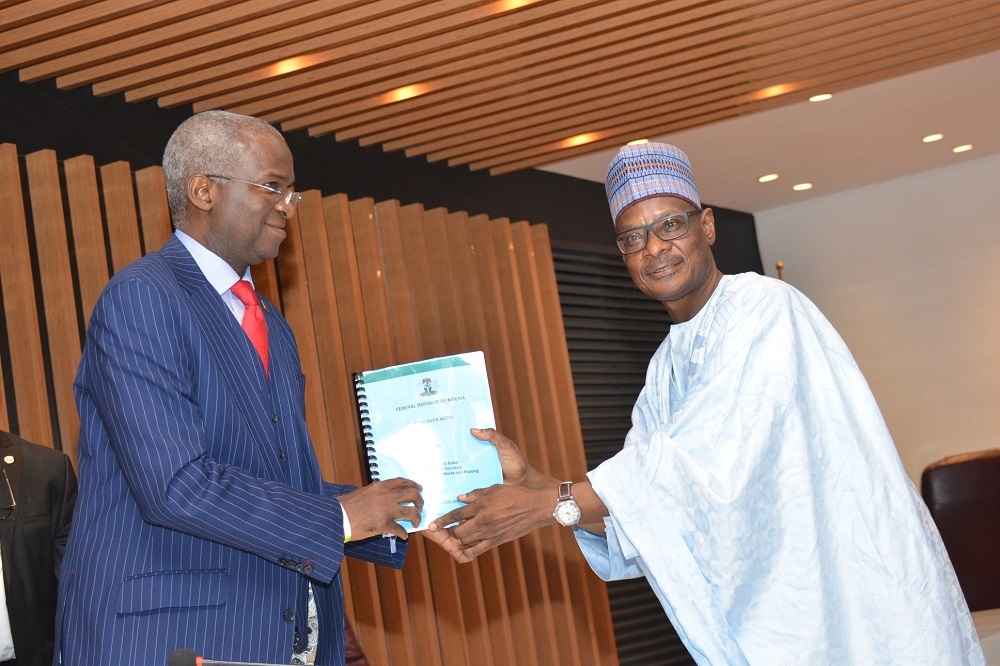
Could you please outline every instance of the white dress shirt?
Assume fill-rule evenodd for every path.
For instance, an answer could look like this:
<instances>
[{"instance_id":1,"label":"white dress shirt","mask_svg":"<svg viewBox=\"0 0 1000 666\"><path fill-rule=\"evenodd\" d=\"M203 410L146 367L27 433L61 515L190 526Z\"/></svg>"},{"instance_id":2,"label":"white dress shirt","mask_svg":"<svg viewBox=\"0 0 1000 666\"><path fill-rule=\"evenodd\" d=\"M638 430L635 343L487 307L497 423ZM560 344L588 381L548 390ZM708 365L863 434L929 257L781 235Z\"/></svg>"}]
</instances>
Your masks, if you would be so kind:
<instances>
[{"instance_id":1,"label":"white dress shirt","mask_svg":"<svg viewBox=\"0 0 1000 666\"><path fill-rule=\"evenodd\" d=\"M3 576L3 569L2 558L0 558L0 661L5 661L15 659L15 654L6 599L6 594Z\"/></svg>"}]
</instances>

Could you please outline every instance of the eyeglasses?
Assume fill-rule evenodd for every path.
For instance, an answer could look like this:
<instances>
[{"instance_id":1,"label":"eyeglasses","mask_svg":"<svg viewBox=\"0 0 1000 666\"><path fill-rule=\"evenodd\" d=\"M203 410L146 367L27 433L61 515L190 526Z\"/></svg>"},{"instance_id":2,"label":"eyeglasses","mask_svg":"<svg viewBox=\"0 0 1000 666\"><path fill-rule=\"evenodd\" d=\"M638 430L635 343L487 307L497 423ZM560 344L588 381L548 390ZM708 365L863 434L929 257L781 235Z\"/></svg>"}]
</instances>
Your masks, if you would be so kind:
<instances>
[{"instance_id":1,"label":"eyeglasses","mask_svg":"<svg viewBox=\"0 0 1000 666\"><path fill-rule=\"evenodd\" d=\"M647 244L649 230L653 232L660 240L667 241L677 240L686 235L690 229L690 216L700 215L702 209L672 214L657 220L648 225L634 228L620 234L616 238L617 245L623 255L631 254L642 250Z\"/></svg>"},{"instance_id":2,"label":"eyeglasses","mask_svg":"<svg viewBox=\"0 0 1000 666\"><path fill-rule=\"evenodd\" d=\"M276 205L280 202L284 202L288 206L296 207L301 199L302 195L290 188L286 189L279 188L266 184L261 184L220 175L204 174L210 178L216 178L246 184L263 189L274 194L275 198L274 204Z\"/></svg>"},{"instance_id":3,"label":"eyeglasses","mask_svg":"<svg viewBox=\"0 0 1000 666\"><path fill-rule=\"evenodd\" d=\"M7 474L3 466L0 466L0 473L2 473L5 484L7 496L3 498L3 486L0 486L0 520L5 520L10 516L17 505L13 493Z\"/></svg>"}]
</instances>

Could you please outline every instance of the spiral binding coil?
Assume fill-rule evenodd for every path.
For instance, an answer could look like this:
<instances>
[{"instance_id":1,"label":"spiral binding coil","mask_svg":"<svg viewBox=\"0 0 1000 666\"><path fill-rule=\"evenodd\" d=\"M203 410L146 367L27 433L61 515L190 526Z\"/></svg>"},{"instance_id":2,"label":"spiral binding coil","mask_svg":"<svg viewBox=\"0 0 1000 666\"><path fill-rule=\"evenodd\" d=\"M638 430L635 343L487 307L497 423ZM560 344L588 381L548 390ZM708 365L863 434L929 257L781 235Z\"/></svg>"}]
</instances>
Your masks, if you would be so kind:
<instances>
[{"instance_id":1,"label":"spiral binding coil","mask_svg":"<svg viewBox=\"0 0 1000 666\"><path fill-rule=\"evenodd\" d=\"M364 449L364 454L368 462L368 473L371 481L379 481L379 474L377 460L375 453L374 440L363 378L360 373L354 373L354 379L360 431Z\"/></svg>"}]
</instances>

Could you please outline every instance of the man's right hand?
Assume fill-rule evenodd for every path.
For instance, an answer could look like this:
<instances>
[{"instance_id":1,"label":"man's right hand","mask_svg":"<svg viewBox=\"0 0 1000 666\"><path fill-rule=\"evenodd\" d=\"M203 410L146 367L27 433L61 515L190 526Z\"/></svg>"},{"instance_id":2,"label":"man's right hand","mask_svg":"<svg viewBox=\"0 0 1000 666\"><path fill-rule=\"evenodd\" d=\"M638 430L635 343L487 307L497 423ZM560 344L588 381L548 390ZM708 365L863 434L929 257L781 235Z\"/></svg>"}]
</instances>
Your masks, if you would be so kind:
<instances>
[{"instance_id":1,"label":"man's right hand","mask_svg":"<svg viewBox=\"0 0 1000 666\"><path fill-rule=\"evenodd\" d=\"M393 534L405 540L409 537L407 532L396 520L410 520L415 527L419 524L423 500L420 494L421 486L415 482L404 478L396 478L388 480L375 482L338 497L351 525L351 540L359 540L378 535Z\"/></svg>"}]
</instances>

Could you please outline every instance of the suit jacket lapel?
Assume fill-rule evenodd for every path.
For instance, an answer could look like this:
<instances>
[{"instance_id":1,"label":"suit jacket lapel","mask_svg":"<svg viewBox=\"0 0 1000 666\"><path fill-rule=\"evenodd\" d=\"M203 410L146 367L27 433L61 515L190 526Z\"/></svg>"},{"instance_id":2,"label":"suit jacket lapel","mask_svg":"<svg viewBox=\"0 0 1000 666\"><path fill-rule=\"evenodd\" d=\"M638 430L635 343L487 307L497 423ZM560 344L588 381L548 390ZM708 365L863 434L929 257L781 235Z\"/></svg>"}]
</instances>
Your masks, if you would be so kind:
<instances>
[{"instance_id":1,"label":"suit jacket lapel","mask_svg":"<svg viewBox=\"0 0 1000 666\"><path fill-rule=\"evenodd\" d=\"M171 237L160 251L177 278L178 283L188 294L191 310L203 333L201 337L211 350L211 356L216 360L219 373L224 379L229 394L245 417L254 440L274 479L284 479L284 473L274 461L274 445L267 439L273 428L268 418L271 412L266 401L267 389L263 373L254 371L259 363L259 357L228 308L205 277L191 255L176 237Z\"/></svg>"}]
</instances>

